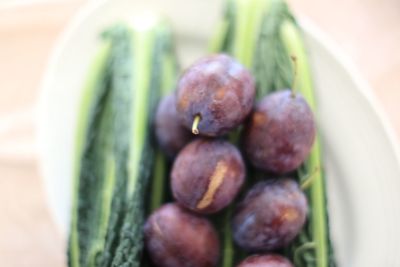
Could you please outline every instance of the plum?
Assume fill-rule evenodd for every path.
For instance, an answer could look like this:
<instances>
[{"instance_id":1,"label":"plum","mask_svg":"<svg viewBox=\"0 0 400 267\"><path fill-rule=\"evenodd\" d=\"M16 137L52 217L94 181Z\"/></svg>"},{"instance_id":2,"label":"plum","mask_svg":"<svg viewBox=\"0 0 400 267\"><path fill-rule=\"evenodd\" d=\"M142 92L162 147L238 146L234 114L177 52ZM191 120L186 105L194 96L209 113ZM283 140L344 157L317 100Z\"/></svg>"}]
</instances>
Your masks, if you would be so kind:
<instances>
[{"instance_id":1,"label":"plum","mask_svg":"<svg viewBox=\"0 0 400 267\"><path fill-rule=\"evenodd\" d=\"M217 54L202 58L189 67L183 74L180 79L177 86L177 109L183 124L195 134L200 134L206 136L220 136L225 134L240 125L250 112L253 106L255 94L255 87L254 80L250 72L237 61L228 55L221 54Z\"/></svg>"},{"instance_id":2,"label":"plum","mask_svg":"<svg viewBox=\"0 0 400 267\"><path fill-rule=\"evenodd\" d=\"M206 218L200 217L186 210L174 203L164 204L164 205L152 213L148 219L144 227L145 245L152 262L159 267L215 267L219 258L219 242L217 234L211 223Z\"/></svg>"},{"instance_id":3,"label":"plum","mask_svg":"<svg viewBox=\"0 0 400 267\"><path fill-rule=\"evenodd\" d=\"M244 132L242 140L244 152L250 163L259 169L281 174L290 172L296 169L302 164L309 154L315 139L316 131L315 124L312 112L308 104L302 96L289 90L283 90L268 95L259 101L244 128Z\"/></svg>"},{"instance_id":4,"label":"plum","mask_svg":"<svg viewBox=\"0 0 400 267\"><path fill-rule=\"evenodd\" d=\"M232 225L234 240L239 246L248 251L268 251L278 249L286 246L297 236L305 223L308 210L307 201L306 197L296 181L286 178L264 181L258 183L252 187L246 195L243 201L238 205L234 214Z\"/></svg>"},{"instance_id":5,"label":"plum","mask_svg":"<svg viewBox=\"0 0 400 267\"><path fill-rule=\"evenodd\" d=\"M155 132L158 143L163 151L170 159L174 158L181 149L193 138L193 134L184 127L181 123L178 115L176 109L176 99L175 95L168 95L163 98L160 102L157 109L155 117Z\"/></svg>"},{"instance_id":6,"label":"plum","mask_svg":"<svg viewBox=\"0 0 400 267\"><path fill-rule=\"evenodd\" d=\"M198 213L207 214L216 212L227 206L235 197L239 191L245 179L245 166L240 153L236 147L228 142L223 140L203 139L197 139L188 144L177 156L172 168L171 177L171 186L174 197L183 206Z\"/></svg>"},{"instance_id":7,"label":"plum","mask_svg":"<svg viewBox=\"0 0 400 267\"><path fill-rule=\"evenodd\" d=\"M253 255L248 257L240 263L237 267L294 267L292 263L287 259L284 257L277 254L269 254L265 255Z\"/></svg>"}]
</instances>

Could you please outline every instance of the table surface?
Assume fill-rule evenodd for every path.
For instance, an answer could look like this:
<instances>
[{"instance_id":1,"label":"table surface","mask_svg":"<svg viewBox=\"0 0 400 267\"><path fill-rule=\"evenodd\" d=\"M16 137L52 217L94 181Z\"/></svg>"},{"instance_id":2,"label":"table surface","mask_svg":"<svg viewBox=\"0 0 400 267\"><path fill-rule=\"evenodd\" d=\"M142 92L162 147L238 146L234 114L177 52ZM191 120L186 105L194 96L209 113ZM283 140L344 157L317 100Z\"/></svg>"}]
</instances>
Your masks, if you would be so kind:
<instances>
[{"instance_id":1,"label":"table surface","mask_svg":"<svg viewBox=\"0 0 400 267\"><path fill-rule=\"evenodd\" d=\"M32 116L41 78L54 43L68 21L85 2L84 0L59 0L19 5L0 6L0 168L0 210L2 214L0 218L0 261L7 266L52 267L65 266L65 242L56 229L46 203L42 181L38 170L33 142L34 125ZM349 56L372 87L376 96L400 138L400 91L397 87L400 83L400 54L397 49L400 45L400 2L396 0L377 1L373 0L346 0L328 1L306 0L288 0L294 11L300 16L308 17L335 40L342 51ZM9 128L17 118L21 122L17 127Z\"/></svg>"}]
</instances>

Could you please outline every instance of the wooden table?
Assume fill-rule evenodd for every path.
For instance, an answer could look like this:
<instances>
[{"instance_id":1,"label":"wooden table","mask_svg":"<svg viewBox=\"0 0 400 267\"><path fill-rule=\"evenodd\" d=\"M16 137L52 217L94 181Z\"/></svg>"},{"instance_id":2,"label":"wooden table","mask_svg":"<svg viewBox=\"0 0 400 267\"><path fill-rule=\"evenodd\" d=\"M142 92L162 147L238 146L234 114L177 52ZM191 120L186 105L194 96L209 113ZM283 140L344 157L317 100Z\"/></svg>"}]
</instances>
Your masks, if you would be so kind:
<instances>
[{"instance_id":1,"label":"wooden table","mask_svg":"<svg viewBox=\"0 0 400 267\"><path fill-rule=\"evenodd\" d=\"M0 261L2 266L52 267L65 266L65 242L58 232L52 220L46 204L44 191L38 170L33 142L34 123L31 116L38 91L40 80L54 42L70 18L85 1L81 0L60 0L51 2L19 5L0 9L0 213ZM398 50L400 46L400 2L396 0L377 1L373 0L346 0L328 1L306 0L288 0L297 14L307 16L332 37L343 51L355 62L363 75L369 82L400 137L400 93L398 89L400 82L400 54ZM21 122L17 127L7 130L17 118Z\"/></svg>"}]
</instances>

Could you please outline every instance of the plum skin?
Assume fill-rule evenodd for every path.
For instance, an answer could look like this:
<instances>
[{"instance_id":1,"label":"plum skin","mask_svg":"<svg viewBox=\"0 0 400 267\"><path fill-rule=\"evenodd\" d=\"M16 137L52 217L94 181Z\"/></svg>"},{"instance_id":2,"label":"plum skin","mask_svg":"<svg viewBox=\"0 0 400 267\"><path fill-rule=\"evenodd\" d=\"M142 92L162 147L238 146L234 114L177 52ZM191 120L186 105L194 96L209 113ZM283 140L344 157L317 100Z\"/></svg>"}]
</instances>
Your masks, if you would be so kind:
<instances>
[{"instance_id":1,"label":"plum skin","mask_svg":"<svg viewBox=\"0 0 400 267\"><path fill-rule=\"evenodd\" d=\"M177 109L184 126L191 130L195 116L200 115L200 120L198 127L200 135L209 136L220 136L227 133L241 124L250 112L253 106L255 95L255 87L254 80L250 72L237 61L228 55L221 54L217 54L202 58L189 67L183 74L180 79L177 86Z\"/></svg>"},{"instance_id":2,"label":"plum skin","mask_svg":"<svg viewBox=\"0 0 400 267\"><path fill-rule=\"evenodd\" d=\"M282 90L266 96L258 102L245 127L242 142L244 152L251 164L262 170L281 174L291 172L300 166L305 160L309 154L313 145L316 133L314 118L311 110L304 98L299 94L293 95L290 90Z\"/></svg>"},{"instance_id":3,"label":"plum skin","mask_svg":"<svg viewBox=\"0 0 400 267\"><path fill-rule=\"evenodd\" d=\"M189 209L198 213L205 214L215 213L230 204L237 194L244 183L246 171L244 162L238 149L233 145L226 141L201 138L193 141L186 146L177 156L172 168L171 175L171 186L174 197L180 204Z\"/></svg>"},{"instance_id":4,"label":"plum skin","mask_svg":"<svg viewBox=\"0 0 400 267\"><path fill-rule=\"evenodd\" d=\"M144 227L145 245L152 261L156 266L163 267L213 267L217 265L220 247L217 234L211 223L205 218L196 215L184 209L175 203L169 203L162 206L150 215Z\"/></svg>"},{"instance_id":5,"label":"plum skin","mask_svg":"<svg viewBox=\"0 0 400 267\"><path fill-rule=\"evenodd\" d=\"M297 236L305 223L308 211L307 198L295 180L285 178L275 180L271 180L260 182L255 185L249 190L244 199L237 207L233 217L232 224L233 233L235 242L246 251L257 252L269 251L285 247Z\"/></svg>"},{"instance_id":6,"label":"plum skin","mask_svg":"<svg viewBox=\"0 0 400 267\"><path fill-rule=\"evenodd\" d=\"M160 102L157 108L154 125L156 138L158 143L165 154L172 160L184 146L193 139L193 135L181 124L178 114L176 110L176 99L174 94L164 97Z\"/></svg>"},{"instance_id":7,"label":"plum skin","mask_svg":"<svg viewBox=\"0 0 400 267\"><path fill-rule=\"evenodd\" d=\"M280 255L276 254L268 254L264 255L252 255L248 257L240 263L237 267L294 267L292 263L286 258Z\"/></svg>"}]
</instances>

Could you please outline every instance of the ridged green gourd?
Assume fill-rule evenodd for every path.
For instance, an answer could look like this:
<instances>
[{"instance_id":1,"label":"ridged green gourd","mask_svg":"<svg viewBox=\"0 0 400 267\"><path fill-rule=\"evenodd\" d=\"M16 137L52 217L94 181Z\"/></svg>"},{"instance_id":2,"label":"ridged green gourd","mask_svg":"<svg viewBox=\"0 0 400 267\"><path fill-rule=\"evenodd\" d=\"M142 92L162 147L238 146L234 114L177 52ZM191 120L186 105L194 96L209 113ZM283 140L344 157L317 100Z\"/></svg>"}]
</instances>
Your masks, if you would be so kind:
<instances>
[{"instance_id":1,"label":"ridged green gourd","mask_svg":"<svg viewBox=\"0 0 400 267\"><path fill-rule=\"evenodd\" d=\"M162 185L165 173L153 171L157 155L157 166L163 166L165 160L157 151L152 134L152 120L156 105L160 97L174 87L176 72L176 62L173 50L171 32L165 22L155 19L144 23L132 24L122 23L112 27L103 34L99 48L88 73L82 96L77 127L73 200L68 249L68 263L69 267L110 266L122 266L126 267L143 266L142 259L143 240L142 227L145 218L146 206L145 200L149 192L148 185L152 175ZM161 194L154 185L155 194Z\"/></svg>"}]
</instances>

